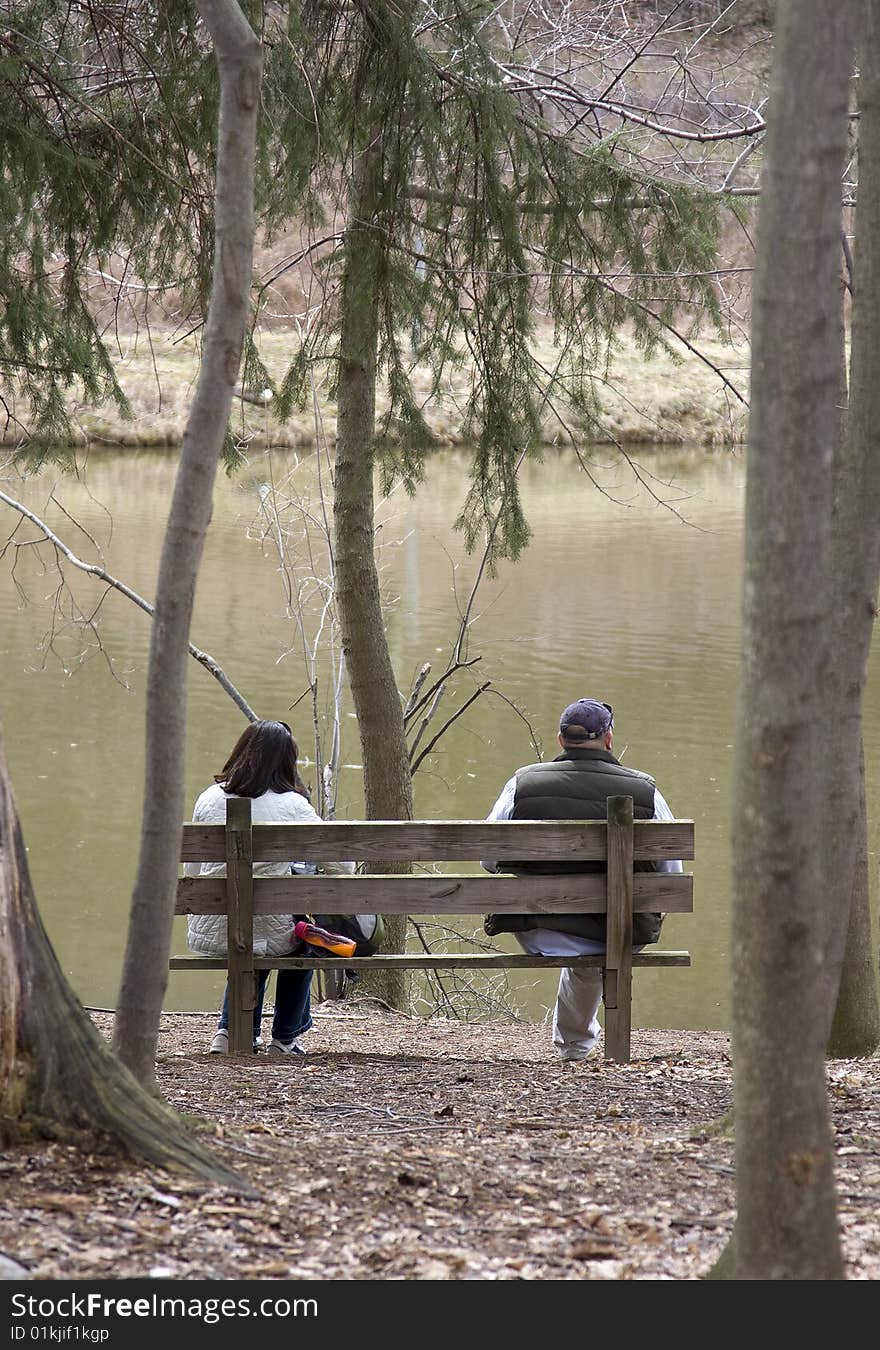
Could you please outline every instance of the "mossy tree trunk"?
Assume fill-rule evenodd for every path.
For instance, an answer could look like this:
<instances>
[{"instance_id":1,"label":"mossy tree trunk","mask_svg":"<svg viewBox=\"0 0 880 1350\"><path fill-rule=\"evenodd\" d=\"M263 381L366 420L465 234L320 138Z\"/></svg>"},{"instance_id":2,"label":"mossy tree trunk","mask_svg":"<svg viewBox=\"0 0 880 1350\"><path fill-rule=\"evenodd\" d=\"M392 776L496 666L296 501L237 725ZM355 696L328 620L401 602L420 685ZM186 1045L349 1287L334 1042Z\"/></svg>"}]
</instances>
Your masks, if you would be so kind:
<instances>
[{"instance_id":1,"label":"mossy tree trunk","mask_svg":"<svg viewBox=\"0 0 880 1350\"><path fill-rule=\"evenodd\" d=\"M837 1219L825 1067L827 1005L820 996L828 927L826 746L837 730L827 695L832 667L832 467L838 417L838 265L842 222L840 186L847 144L849 82L852 69L852 7L832 0L790 1L779 6L753 299L752 386L745 523L744 654L740 693L733 821L733 1035L736 1133L737 1209L734 1273L737 1279L839 1279L843 1271Z\"/></svg>"},{"instance_id":2,"label":"mossy tree trunk","mask_svg":"<svg viewBox=\"0 0 880 1350\"><path fill-rule=\"evenodd\" d=\"M338 406L334 488L334 518L336 593L343 649L358 725L362 753L366 818L406 820L413 816L412 785L401 698L390 659L375 556L374 527L374 470L375 402L377 372L379 271L383 254L372 227L381 174L381 158L375 146L363 150L354 174L345 244L338 382ZM358 992L375 994L393 1007L405 1007L409 993L405 973L384 971L361 977ZM403 950L406 932L406 916L386 917L385 951ZM371 872L409 870L400 864L373 864Z\"/></svg>"},{"instance_id":3,"label":"mossy tree trunk","mask_svg":"<svg viewBox=\"0 0 880 1350\"><path fill-rule=\"evenodd\" d=\"M196 583L211 512L214 480L226 433L250 307L254 229L254 159L262 61L260 44L235 0L198 0L199 9L214 42L221 87L215 198L215 251L213 281L199 376L187 424L161 558L150 647L146 700L146 765L141 839L113 1043L123 1061L141 1083L153 1084L160 1019L168 977L168 966L184 810L184 751L188 643Z\"/></svg>"},{"instance_id":4,"label":"mossy tree trunk","mask_svg":"<svg viewBox=\"0 0 880 1350\"><path fill-rule=\"evenodd\" d=\"M138 1083L114 1055L70 989L41 922L30 879L25 847L3 752L0 745L0 1145L33 1137L71 1139L92 1148L96 1142L110 1145L139 1160L247 1192L252 1189L193 1138L177 1115Z\"/></svg>"}]
</instances>

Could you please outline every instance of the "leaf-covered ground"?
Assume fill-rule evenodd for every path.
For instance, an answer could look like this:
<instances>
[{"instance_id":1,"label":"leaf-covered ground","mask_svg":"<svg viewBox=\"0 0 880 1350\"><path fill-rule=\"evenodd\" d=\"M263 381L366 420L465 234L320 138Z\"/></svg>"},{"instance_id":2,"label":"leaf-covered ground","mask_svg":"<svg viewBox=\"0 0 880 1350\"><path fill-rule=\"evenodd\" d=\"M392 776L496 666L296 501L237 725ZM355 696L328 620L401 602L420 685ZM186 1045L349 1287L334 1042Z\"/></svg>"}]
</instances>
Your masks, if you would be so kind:
<instances>
[{"instance_id":1,"label":"leaf-covered ground","mask_svg":"<svg viewBox=\"0 0 880 1350\"><path fill-rule=\"evenodd\" d=\"M158 1069L163 1093L262 1194L258 1201L64 1145L15 1148L0 1154L0 1253L25 1269L17 1278L84 1280L152 1277L179 1280L456 1280L701 1279L725 1244L734 1216L733 1143L715 1128L731 1104L729 1041L721 1032L635 1031L631 1065L563 1064L553 1059L546 1027L411 1019L353 1002L320 1005L305 1058L223 1058L206 1054L214 1019L207 1015L168 1015L164 1020ZM829 1063L829 1090L836 1129L841 1222L849 1279L880 1278L880 1058ZM109 1034L111 1017L95 1013L95 1022Z\"/></svg>"}]
</instances>

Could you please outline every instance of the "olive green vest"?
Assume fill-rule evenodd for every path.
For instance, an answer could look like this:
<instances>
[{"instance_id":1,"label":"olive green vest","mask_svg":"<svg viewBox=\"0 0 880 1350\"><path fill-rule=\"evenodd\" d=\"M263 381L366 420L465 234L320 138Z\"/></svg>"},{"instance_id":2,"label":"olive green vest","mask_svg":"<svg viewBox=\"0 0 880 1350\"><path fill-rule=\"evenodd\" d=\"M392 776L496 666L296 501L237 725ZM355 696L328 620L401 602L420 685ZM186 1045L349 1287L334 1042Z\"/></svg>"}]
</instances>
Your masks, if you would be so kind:
<instances>
[{"instance_id":1,"label":"olive green vest","mask_svg":"<svg viewBox=\"0 0 880 1350\"><path fill-rule=\"evenodd\" d=\"M606 803L609 796L632 796L635 819L651 819L654 814L654 780L645 774L622 766L609 751L598 749L566 749L552 761L530 765L517 772L513 819L606 819ZM582 871L585 867L574 865L564 869Z\"/></svg>"},{"instance_id":2,"label":"olive green vest","mask_svg":"<svg viewBox=\"0 0 880 1350\"><path fill-rule=\"evenodd\" d=\"M643 821L654 817L654 781L649 775L622 766L609 751L603 749L569 748L551 761L529 765L517 772L513 819L606 819L608 796L632 796L634 818ZM605 915L559 914L555 915L489 915L493 932L520 931L539 928L552 929L604 942L606 937ZM544 875L605 871L602 862L533 862L523 861L498 862L498 871L539 873ZM633 916L633 945L657 942L660 934L662 914L640 913ZM636 864L637 870L654 870L651 863Z\"/></svg>"}]
</instances>

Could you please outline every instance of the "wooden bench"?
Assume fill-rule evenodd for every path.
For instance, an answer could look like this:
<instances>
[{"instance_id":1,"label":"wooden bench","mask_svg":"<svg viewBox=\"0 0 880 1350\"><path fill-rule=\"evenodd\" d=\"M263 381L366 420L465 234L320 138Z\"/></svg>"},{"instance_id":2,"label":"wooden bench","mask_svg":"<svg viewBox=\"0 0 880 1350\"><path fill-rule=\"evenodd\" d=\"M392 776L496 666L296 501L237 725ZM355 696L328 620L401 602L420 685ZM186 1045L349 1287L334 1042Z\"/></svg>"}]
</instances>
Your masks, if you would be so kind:
<instances>
[{"instance_id":1,"label":"wooden bench","mask_svg":"<svg viewBox=\"0 0 880 1350\"><path fill-rule=\"evenodd\" d=\"M478 969L602 968L605 1015L604 1057L623 1063L630 1058L632 969L690 966L688 951L631 950L633 911L692 912L694 880L690 874L634 870L634 863L694 858L694 822L633 821L631 797L609 798L607 821L448 821L358 822L252 826L250 799L230 799L226 825L183 825L182 862L226 862L226 877L184 877L179 881L175 913L228 915L228 957L172 956L171 970L228 970L230 1053L251 1052L256 972L274 969ZM607 948L604 955L550 957L513 953L384 954L360 959L319 956L260 957L252 949L253 914L335 914L368 913L430 915L509 913L545 914L578 912L607 914ZM253 860L323 862L350 858L382 867L400 861L429 864L478 863L480 859L527 859L535 861L602 861L608 872L555 875L451 874L252 877Z\"/></svg>"}]
</instances>

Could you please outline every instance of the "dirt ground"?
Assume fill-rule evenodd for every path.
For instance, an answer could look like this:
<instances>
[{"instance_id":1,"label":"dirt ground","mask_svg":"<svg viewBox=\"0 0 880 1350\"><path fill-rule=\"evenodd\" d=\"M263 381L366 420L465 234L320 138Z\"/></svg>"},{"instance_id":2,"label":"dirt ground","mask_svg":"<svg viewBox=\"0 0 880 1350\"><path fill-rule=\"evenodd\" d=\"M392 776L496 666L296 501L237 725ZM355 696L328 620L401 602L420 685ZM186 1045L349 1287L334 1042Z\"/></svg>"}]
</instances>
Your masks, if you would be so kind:
<instances>
[{"instance_id":1,"label":"dirt ground","mask_svg":"<svg viewBox=\"0 0 880 1350\"><path fill-rule=\"evenodd\" d=\"M696 1280L703 1277L726 1242L735 1215L731 1140L712 1129L731 1105L731 1064L726 1034L684 1031L635 1031L630 1065L556 1062L545 1026L413 1019L356 1001L318 1005L306 1056L227 1058L206 1054L214 1019L209 1015L166 1015L157 1071L165 1097L191 1120L217 1153L261 1191L259 1200L59 1144L0 1152L0 1261L10 1278L41 1280L169 1279L174 1280ZM837 1140L840 1217L849 1279L880 1278L880 1059L830 1062L827 1074ZM95 1013L94 1022L108 1035L112 1017Z\"/></svg>"}]
</instances>

